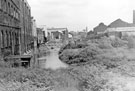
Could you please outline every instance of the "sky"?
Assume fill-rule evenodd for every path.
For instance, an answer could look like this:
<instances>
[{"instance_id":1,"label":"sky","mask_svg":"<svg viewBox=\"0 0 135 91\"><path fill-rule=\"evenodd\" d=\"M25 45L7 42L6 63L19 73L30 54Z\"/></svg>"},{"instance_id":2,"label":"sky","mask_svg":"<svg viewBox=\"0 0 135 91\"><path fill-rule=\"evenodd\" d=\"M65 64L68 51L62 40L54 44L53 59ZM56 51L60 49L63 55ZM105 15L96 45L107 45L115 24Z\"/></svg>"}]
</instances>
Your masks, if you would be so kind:
<instances>
[{"instance_id":1,"label":"sky","mask_svg":"<svg viewBox=\"0 0 135 91\"><path fill-rule=\"evenodd\" d=\"M107 25L119 18L127 22L132 23L133 19L133 10L135 10L135 0L27 0L29 4L31 7L31 11L32 15L36 20L37 26L45 25L48 27L53 27L68 28L69 31L80 31L88 27L88 30L94 30L92 29L98 25L98 24L102 22Z\"/></svg>"}]
</instances>

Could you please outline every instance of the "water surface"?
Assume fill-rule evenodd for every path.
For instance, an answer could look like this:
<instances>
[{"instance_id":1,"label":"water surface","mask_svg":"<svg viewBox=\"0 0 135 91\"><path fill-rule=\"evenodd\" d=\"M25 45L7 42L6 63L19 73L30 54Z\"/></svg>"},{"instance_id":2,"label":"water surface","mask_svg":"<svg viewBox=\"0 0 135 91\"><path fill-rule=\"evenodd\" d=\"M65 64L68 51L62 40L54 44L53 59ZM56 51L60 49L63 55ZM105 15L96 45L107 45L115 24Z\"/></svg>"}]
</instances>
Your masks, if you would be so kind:
<instances>
[{"instance_id":1,"label":"water surface","mask_svg":"<svg viewBox=\"0 0 135 91\"><path fill-rule=\"evenodd\" d=\"M51 49L49 55L48 53L45 57L39 58L39 66L42 68L50 68L56 70L54 69L65 68L68 66L60 60L58 54L58 50L60 49Z\"/></svg>"}]
</instances>

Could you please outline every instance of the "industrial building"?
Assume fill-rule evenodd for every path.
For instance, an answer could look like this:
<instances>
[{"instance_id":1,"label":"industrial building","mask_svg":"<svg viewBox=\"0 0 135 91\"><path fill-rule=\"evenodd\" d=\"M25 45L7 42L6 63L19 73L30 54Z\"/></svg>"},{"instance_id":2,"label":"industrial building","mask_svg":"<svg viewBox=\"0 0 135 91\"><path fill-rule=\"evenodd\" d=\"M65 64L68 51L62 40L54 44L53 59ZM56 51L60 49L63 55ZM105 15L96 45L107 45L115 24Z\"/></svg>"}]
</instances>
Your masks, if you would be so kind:
<instances>
[{"instance_id":1,"label":"industrial building","mask_svg":"<svg viewBox=\"0 0 135 91\"><path fill-rule=\"evenodd\" d=\"M28 50L30 49L32 40L32 34L31 17L31 9L27 1L25 0L0 0L0 54L5 56L10 55L18 55L22 54Z\"/></svg>"}]
</instances>

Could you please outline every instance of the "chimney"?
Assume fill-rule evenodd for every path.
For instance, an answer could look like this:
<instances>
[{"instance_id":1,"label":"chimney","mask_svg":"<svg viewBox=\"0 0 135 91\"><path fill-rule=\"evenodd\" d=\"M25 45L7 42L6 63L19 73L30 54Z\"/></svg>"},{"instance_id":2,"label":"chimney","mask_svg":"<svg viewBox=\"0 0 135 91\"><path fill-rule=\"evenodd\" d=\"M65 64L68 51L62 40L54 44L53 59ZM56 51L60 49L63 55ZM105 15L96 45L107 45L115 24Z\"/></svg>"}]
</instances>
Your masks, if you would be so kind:
<instances>
[{"instance_id":1,"label":"chimney","mask_svg":"<svg viewBox=\"0 0 135 91\"><path fill-rule=\"evenodd\" d=\"M133 24L135 24L135 10L133 10Z\"/></svg>"}]
</instances>

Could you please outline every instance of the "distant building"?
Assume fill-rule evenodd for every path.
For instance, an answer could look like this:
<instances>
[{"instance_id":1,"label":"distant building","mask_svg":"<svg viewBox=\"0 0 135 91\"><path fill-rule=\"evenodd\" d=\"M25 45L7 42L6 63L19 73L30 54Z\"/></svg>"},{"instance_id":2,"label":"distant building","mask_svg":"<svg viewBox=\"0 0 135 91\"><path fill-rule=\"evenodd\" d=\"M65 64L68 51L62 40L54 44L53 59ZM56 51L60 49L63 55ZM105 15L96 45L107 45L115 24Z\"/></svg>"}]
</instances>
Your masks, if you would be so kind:
<instances>
[{"instance_id":1,"label":"distant building","mask_svg":"<svg viewBox=\"0 0 135 91\"><path fill-rule=\"evenodd\" d=\"M58 41L56 40L61 41L59 40L63 41L68 40L68 29L66 28L47 28L47 31L48 35L47 33L48 37L47 35L48 40L55 40Z\"/></svg>"},{"instance_id":2,"label":"distant building","mask_svg":"<svg viewBox=\"0 0 135 91\"><path fill-rule=\"evenodd\" d=\"M42 28L37 28L37 42L39 45L43 43L44 43L44 32Z\"/></svg>"},{"instance_id":3,"label":"distant building","mask_svg":"<svg viewBox=\"0 0 135 91\"><path fill-rule=\"evenodd\" d=\"M113 38L116 37L120 37L121 38L125 36L131 36L131 35L135 36L135 24L131 23L129 23L125 22L120 19L118 19L116 20L109 25L105 32L108 33L108 36Z\"/></svg>"},{"instance_id":4,"label":"distant building","mask_svg":"<svg viewBox=\"0 0 135 91\"><path fill-rule=\"evenodd\" d=\"M93 29L95 34L100 34L104 33L104 32L107 28L107 26L103 23L101 23Z\"/></svg>"},{"instance_id":5,"label":"distant building","mask_svg":"<svg viewBox=\"0 0 135 91\"><path fill-rule=\"evenodd\" d=\"M46 34L48 34L47 31L47 26L45 25L41 25L37 27L42 28L42 32L43 30L44 32L45 37L49 36Z\"/></svg>"},{"instance_id":6,"label":"distant building","mask_svg":"<svg viewBox=\"0 0 135 91\"><path fill-rule=\"evenodd\" d=\"M96 33L93 33L95 32L91 30L91 32L90 30L87 34L87 37L85 38L90 39L94 37Z\"/></svg>"}]
</instances>

